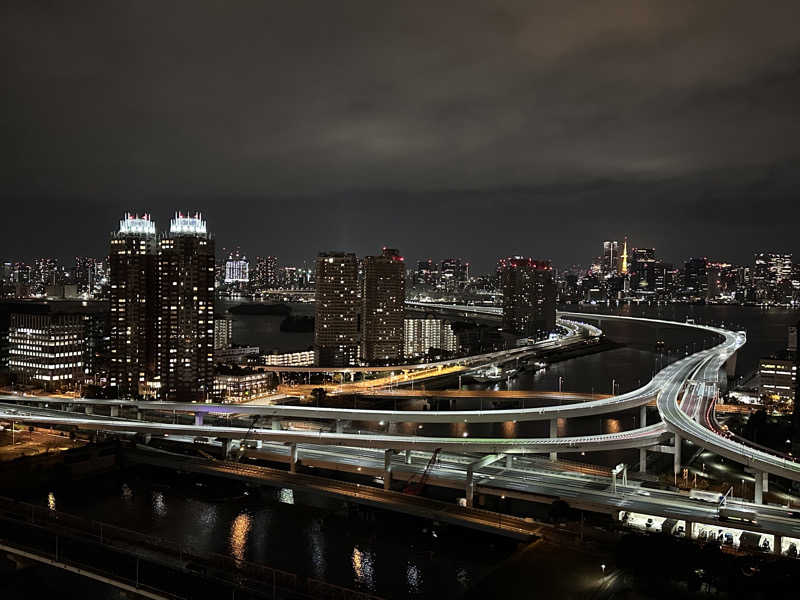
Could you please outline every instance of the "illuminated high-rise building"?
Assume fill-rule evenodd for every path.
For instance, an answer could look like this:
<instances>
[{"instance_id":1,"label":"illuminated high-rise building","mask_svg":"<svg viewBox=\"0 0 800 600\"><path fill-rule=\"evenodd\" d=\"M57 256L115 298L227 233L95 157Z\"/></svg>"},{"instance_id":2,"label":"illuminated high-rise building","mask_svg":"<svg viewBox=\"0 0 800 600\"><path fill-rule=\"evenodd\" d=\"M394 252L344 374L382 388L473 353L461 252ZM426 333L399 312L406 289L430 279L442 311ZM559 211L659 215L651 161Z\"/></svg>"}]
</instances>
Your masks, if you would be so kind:
<instances>
[{"instance_id":1,"label":"illuminated high-rise building","mask_svg":"<svg viewBox=\"0 0 800 600\"><path fill-rule=\"evenodd\" d=\"M469 263L459 258L448 258L441 261L439 268L438 278L439 286L448 291L453 291L466 285L469 280Z\"/></svg>"},{"instance_id":2,"label":"illuminated high-rise building","mask_svg":"<svg viewBox=\"0 0 800 600\"><path fill-rule=\"evenodd\" d=\"M359 315L360 301L358 271L358 262L355 254L339 252L327 252L318 254L316 262L316 289L315 300L316 310L314 348L316 364L320 366L341 367L356 365L359 359Z\"/></svg>"},{"instance_id":3,"label":"illuminated high-rise building","mask_svg":"<svg viewBox=\"0 0 800 600\"><path fill-rule=\"evenodd\" d=\"M507 332L523 337L542 337L555 330L555 284L550 262L517 256L501 259L499 266L501 288L503 293L503 326Z\"/></svg>"},{"instance_id":4,"label":"illuminated high-rise building","mask_svg":"<svg viewBox=\"0 0 800 600\"><path fill-rule=\"evenodd\" d=\"M363 261L363 272L361 358L368 363L386 363L395 362L403 357L405 301L405 264L403 258L396 249L383 248L381 255L365 257Z\"/></svg>"},{"instance_id":5,"label":"illuminated high-rise building","mask_svg":"<svg viewBox=\"0 0 800 600\"><path fill-rule=\"evenodd\" d=\"M756 299L760 301L785 301L785 292L787 287L791 291L791 286L790 282L793 278L793 257L791 253L770 253L763 252L755 254L752 272L752 282L756 295Z\"/></svg>"},{"instance_id":6,"label":"illuminated high-rise building","mask_svg":"<svg viewBox=\"0 0 800 600\"><path fill-rule=\"evenodd\" d=\"M241 255L238 249L229 255L225 265L225 270L224 283L231 284L248 283L250 278L249 273L249 262L246 257Z\"/></svg>"},{"instance_id":7,"label":"illuminated high-rise building","mask_svg":"<svg viewBox=\"0 0 800 600\"><path fill-rule=\"evenodd\" d=\"M267 256L256 258L255 273L251 275L251 280L254 276L256 286L260 289L276 289L281 285L280 276L278 269L278 259L274 256Z\"/></svg>"},{"instance_id":8,"label":"illuminated high-rise building","mask_svg":"<svg viewBox=\"0 0 800 600\"><path fill-rule=\"evenodd\" d=\"M416 270L414 274L414 285L435 285L438 274L438 271L434 265L432 259L427 259L418 261Z\"/></svg>"},{"instance_id":9,"label":"illuminated high-rise building","mask_svg":"<svg viewBox=\"0 0 800 600\"><path fill-rule=\"evenodd\" d=\"M214 310L214 286L215 262L214 239L208 234L206 222L199 213L185 216L179 213L171 220L170 231L159 240L158 263L158 286L160 301L158 324L157 361L160 380L159 394L165 399L189 401L206 399L213 392Z\"/></svg>"},{"instance_id":10,"label":"illuminated high-rise building","mask_svg":"<svg viewBox=\"0 0 800 600\"><path fill-rule=\"evenodd\" d=\"M708 259L704 257L702 258L691 258L684 264L684 290L686 295L691 298L706 298L708 289Z\"/></svg>"},{"instance_id":11,"label":"illuminated high-rise building","mask_svg":"<svg viewBox=\"0 0 800 600\"><path fill-rule=\"evenodd\" d=\"M231 347L232 343L232 319L220 314L216 314L214 321L214 350L227 349Z\"/></svg>"},{"instance_id":12,"label":"illuminated high-rise building","mask_svg":"<svg viewBox=\"0 0 800 600\"><path fill-rule=\"evenodd\" d=\"M603 241L603 252L601 264L601 272L607 275L617 273L620 269L620 262L619 241Z\"/></svg>"},{"instance_id":13,"label":"illuminated high-rise building","mask_svg":"<svg viewBox=\"0 0 800 600\"><path fill-rule=\"evenodd\" d=\"M656 258L655 249L651 248L634 248L631 253L630 259L626 258L626 264L631 283L631 289L638 292L655 292L658 270L661 264Z\"/></svg>"},{"instance_id":14,"label":"illuminated high-rise building","mask_svg":"<svg viewBox=\"0 0 800 600\"><path fill-rule=\"evenodd\" d=\"M157 249L156 226L148 214L139 215L127 214L120 222L119 229L111 235L109 254L110 340L110 385L113 396L118 398L137 397L142 393L146 382L153 380L155 375L156 324L158 315L157 274Z\"/></svg>"},{"instance_id":15,"label":"illuminated high-rise building","mask_svg":"<svg viewBox=\"0 0 800 600\"><path fill-rule=\"evenodd\" d=\"M404 320L404 358L423 358L431 351L441 350L447 353L455 353L458 349L458 341L451 324L445 320L433 318L413 318Z\"/></svg>"}]
</instances>

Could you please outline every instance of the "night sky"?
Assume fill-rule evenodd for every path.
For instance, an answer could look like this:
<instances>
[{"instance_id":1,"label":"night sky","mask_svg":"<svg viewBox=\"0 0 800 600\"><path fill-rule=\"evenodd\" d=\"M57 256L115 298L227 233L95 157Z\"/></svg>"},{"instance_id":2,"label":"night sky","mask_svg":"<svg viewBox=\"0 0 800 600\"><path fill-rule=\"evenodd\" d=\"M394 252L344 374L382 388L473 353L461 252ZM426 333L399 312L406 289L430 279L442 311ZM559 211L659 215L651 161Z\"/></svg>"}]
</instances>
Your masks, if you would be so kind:
<instances>
[{"instance_id":1,"label":"night sky","mask_svg":"<svg viewBox=\"0 0 800 600\"><path fill-rule=\"evenodd\" d=\"M235 2L4 1L0 24L3 56L0 259L106 254L108 235L124 211L151 211L162 228L174 209L203 209L220 246L240 245L247 255L276 254L285 264L311 260L319 250L341 249L369 255L385 244L398 247L410 259L455 255L471 259L477 271L490 269L498 256L518 253L553 259L557 265L588 261L599 253L602 240L628 235L632 246L654 246L663 258L680 263L691 254L748 263L757 249L800 252L800 110L800 36L797 1L532 2L423 1L419 2Z\"/></svg>"}]
</instances>

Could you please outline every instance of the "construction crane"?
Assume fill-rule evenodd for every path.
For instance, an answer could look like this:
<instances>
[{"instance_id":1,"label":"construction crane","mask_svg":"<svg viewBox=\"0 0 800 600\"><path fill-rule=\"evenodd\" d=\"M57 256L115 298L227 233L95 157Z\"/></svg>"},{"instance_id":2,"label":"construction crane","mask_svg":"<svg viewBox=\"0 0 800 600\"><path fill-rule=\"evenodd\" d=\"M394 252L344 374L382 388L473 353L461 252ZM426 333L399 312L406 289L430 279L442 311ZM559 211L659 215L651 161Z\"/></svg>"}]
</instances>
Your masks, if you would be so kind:
<instances>
[{"instance_id":1,"label":"construction crane","mask_svg":"<svg viewBox=\"0 0 800 600\"><path fill-rule=\"evenodd\" d=\"M432 454L425 468L417 480L416 476L413 476L409 479L406 486L403 490L404 493L412 495L420 495L428 480L431 468L438 463L438 459L442 448L436 448Z\"/></svg>"},{"instance_id":2,"label":"construction crane","mask_svg":"<svg viewBox=\"0 0 800 600\"><path fill-rule=\"evenodd\" d=\"M245 452L245 443L256 424L259 421L260 417L256 415L253 418L250 426L247 431L246 435L244 437L241 441L238 454L235 462L240 462Z\"/></svg>"}]
</instances>

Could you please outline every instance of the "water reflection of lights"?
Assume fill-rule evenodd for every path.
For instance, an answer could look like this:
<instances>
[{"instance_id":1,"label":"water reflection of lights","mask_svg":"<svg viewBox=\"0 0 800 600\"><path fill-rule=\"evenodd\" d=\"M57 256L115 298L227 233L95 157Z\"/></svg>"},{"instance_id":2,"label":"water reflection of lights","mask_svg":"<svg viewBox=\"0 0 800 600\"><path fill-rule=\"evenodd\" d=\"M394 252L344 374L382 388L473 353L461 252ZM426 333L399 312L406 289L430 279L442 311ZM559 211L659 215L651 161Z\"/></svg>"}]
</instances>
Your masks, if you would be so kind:
<instances>
[{"instance_id":1,"label":"water reflection of lights","mask_svg":"<svg viewBox=\"0 0 800 600\"><path fill-rule=\"evenodd\" d=\"M372 553L367 551L362 552L358 547L354 547L352 557L352 563L355 576L359 583L371 590L374 589L374 569Z\"/></svg>"},{"instance_id":2,"label":"water reflection of lights","mask_svg":"<svg viewBox=\"0 0 800 600\"><path fill-rule=\"evenodd\" d=\"M164 496L162 492L153 492L152 497L152 505L154 513L158 516L161 517L165 516L167 512L167 509Z\"/></svg>"},{"instance_id":3,"label":"water reflection of lights","mask_svg":"<svg viewBox=\"0 0 800 600\"><path fill-rule=\"evenodd\" d=\"M217 509L216 505L209 505L202 508L199 517L200 523L206 526L201 530L210 532L212 527L215 525L217 518Z\"/></svg>"},{"instance_id":4,"label":"water reflection of lights","mask_svg":"<svg viewBox=\"0 0 800 600\"><path fill-rule=\"evenodd\" d=\"M417 566L412 563L408 563L407 570L407 580L409 592L416 594L420 592L422 575L420 571Z\"/></svg>"},{"instance_id":5,"label":"water reflection of lights","mask_svg":"<svg viewBox=\"0 0 800 600\"><path fill-rule=\"evenodd\" d=\"M48 509L52 511L56 511L56 501L53 492L49 492L47 498Z\"/></svg>"},{"instance_id":6,"label":"water reflection of lights","mask_svg":"<svg viewBox=\"0 0 800 600\"><path fill-rule=\"evenodd\" d=\"M321 521L316 519L310 531L310 541L312 560L312 566L314 574L317 578L324 578L326 574L326 565L324 549L324 536L321 527Z\"/></svg>"},{"instance_id":7,"label":"water reflection of lights","mask_svg":"<svg viewBox=\"0 0 800 600\"><path fill-rule=\"evenodd\" d=\"M249 515L245 513L240 513L232 523L230 541L231 552L234 558L238 560L244 560L248 537L251 527L251 519Z\"/></svg>"},{"instance_id":8,"label":"water reflection of lights","mask_svg":"<svg viewBox=\"0 0 800 600\"><path fill-rule=\"evenodd\" d=\"M286 488L282 488L279 493L279 502L289 504L294 504L294 499L293 490Z\"/></svg>"}]
</instances>

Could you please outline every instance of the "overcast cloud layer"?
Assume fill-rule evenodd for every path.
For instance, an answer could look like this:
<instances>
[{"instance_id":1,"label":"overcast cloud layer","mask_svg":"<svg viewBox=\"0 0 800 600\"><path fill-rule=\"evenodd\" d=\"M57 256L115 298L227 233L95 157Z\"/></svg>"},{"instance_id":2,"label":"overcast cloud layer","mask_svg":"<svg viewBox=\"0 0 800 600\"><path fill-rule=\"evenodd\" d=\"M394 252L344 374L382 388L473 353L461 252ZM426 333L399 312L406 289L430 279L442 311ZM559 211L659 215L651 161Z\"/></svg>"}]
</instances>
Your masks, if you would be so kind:
<instances>
[{"instance_id":1,"label":"overcast cloud layer","mask_svg":"<svg viewBox=\"0 0 800 600\"><path fill-rule=\"evenodd\" d=\"M772 247L798 252L797 166L800 162L800 39L797 2L529 2L41 2L5 1L0 27L4 64L0 190L5 216L0 227L0 257L104 253L109 231L124 210L152 210L163 224L173 207L205 209L220 246L241 245L248 254L277 254L288 263L311 259L319 249L340 248L369 254L382 244L396 244L408 257L463 255L487 269L498 255L516 252L551 258L561 265L589 260L604 238L629 235L635 245L653 246L675 262L695 253L745 262L753 250ZM32 245L29 233L42 232Z\"/></svg>"}]
</instances>

